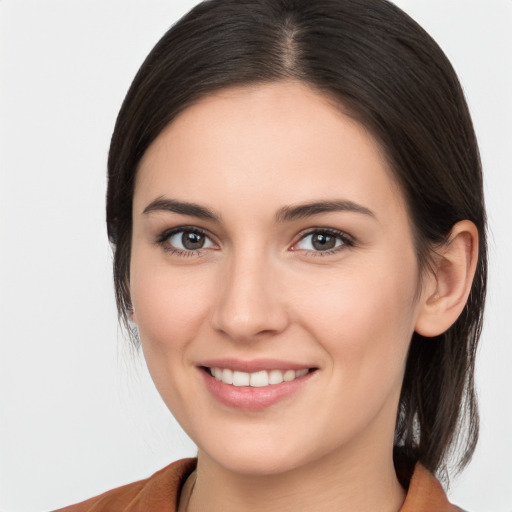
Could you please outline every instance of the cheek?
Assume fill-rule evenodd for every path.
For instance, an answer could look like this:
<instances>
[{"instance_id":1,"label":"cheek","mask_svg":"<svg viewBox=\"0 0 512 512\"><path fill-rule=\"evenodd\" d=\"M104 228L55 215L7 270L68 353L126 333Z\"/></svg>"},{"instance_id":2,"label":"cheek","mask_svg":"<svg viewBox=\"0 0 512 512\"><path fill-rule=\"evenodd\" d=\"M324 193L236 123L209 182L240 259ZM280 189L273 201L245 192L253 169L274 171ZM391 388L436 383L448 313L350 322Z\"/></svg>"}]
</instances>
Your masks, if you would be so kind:
<instances>
[{"instance_id":1,"label":"cheek","mask_svg":"<svg viewBox=\"0 0 512 512\"><path fill-rule=\"evenodd\" d=\"M402 258L380 258L377 265L374 258L371 265L347 266L336 274L319 281L317 275L315 280L307 284L303 282L301 288L309 290L296 305L306 329L312 333L329 355L333 369L343 367L342 375L366 377L371 381L378 377L400 378L412 333L414 329L416 310L415 299L417 276L415 258L412 254L405 265Z\"/></svg>"},{"instance_id":2,"label":"cheek","mask_svg":"<svg viewBox=\"0 0 512 512\"><path fill-rule=\"evenodd\" d=\"M193 417L193 413L187 409L190 390L181 384L187 381L191 361L188 348L195 339L201 337L200 330L204 327L207 311L205 295L208 288L207 281L201 272L184 269L173 271L165 264L146 264L135 256L132 260L132 269L130 289L135 313L134 320L137 324L145 360L154 383L164 401L183 427L187 424L189 417Z\"/></svg>"},{"instance_id":3,"label":"cheek","mask_svg":"<svg viewBox=\"0 0 512 512\"><path fill-rule=\"evenodd\" d=\"M154 352L176 352L186 346L196 335L207 312L205 297L208 293L209 286L205 274L195 269L181 269L174 271L164 264L146 265L143 258L138 258L136 254L132 258L130 290L135 313L134 320L138 326L143 343L145 354L147 346Z\"/></svg>"}]
</instances>

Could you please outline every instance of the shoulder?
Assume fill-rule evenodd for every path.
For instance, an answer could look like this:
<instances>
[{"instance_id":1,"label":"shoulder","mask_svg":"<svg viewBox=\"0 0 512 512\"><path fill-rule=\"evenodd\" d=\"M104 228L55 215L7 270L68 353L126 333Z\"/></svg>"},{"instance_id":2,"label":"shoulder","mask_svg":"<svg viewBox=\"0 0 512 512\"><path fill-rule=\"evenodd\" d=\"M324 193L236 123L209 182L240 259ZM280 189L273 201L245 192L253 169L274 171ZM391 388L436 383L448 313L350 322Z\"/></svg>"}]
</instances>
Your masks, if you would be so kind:
<instances>
[{"instance_id":1,"label":"shoulder","mask_svg":"<svg viewBox=\"0 0 512 512\"><path fill-rule=\"evenodd\" d=\"M410 482L405 501L400 512L431 512L435 510L437 512L464 512L462 509L450 503L443 488L438 480L421 464L417 463L414 468L414 471Z\"/></svg>"},{"instance_id":2,"label":"shoulder","mask_svg":"<svg viewBox=\"0 0 512 512\"><path fill-rule=\"evenodd\" d=\"M141 512L149 510L153 512L165 511L172 512L177 503L181 487L188 476L196 467L197 459L183 459L173 463L157 472L150 477L109 491L80 503L63 508L54 512Z\"/></svg>"}]
</instances>

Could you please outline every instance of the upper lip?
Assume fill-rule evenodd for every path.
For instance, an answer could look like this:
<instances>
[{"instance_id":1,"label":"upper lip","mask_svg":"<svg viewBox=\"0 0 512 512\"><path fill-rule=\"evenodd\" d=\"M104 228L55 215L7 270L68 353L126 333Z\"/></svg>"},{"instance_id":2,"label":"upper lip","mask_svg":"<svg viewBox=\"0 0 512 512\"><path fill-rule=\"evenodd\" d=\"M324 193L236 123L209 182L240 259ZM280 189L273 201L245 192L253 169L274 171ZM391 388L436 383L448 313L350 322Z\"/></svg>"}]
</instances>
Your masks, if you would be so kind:
<instances>
[{"instance_id":1,"label":"upper lip","mask_svg":"<svg viewBox=\"0 0 512 512\"><path fill-rule=\"evenodd\" d=\"M221 359L212 359L201 361L198 366L203 367L228 369L250 373L265 370L297 370L317 368L313 365L276 359L264 359L244 360L229 358L223 358Z\"/></svg>"}]
</instances>

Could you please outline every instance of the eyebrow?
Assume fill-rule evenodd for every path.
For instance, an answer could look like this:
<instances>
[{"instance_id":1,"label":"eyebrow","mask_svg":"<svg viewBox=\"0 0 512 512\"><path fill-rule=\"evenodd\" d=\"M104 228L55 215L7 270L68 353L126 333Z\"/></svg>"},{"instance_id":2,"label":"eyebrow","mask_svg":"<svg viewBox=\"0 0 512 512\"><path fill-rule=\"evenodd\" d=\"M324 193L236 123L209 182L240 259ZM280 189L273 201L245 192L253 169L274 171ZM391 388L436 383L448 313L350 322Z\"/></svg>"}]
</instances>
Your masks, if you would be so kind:
<instances>
[{"instance_id":1,"label":"eyebrow","mask_svg":"<svg viewBox=\"0 0 512 512\"><path fill-rule=\"evenodd\" d=\"M376 218L375 214L369 209L357 203L347 200L332 200L328 201L316 201L290 206L286 206L282 208L275 214L275 223L283 223L324 213L335 212L352 212L365 215ZM221 222L221 216L209 209L195 203L186 202L160 197L153 201L144 209L143 213L146 214L153 212L165 211L213 221L217 222Z\"/></svg>"},{"instance_id":2,"label":"eyebrow","mask_svg":"<svg viewBox=\"0 0 512 512\"><path fill-rule=\"evenodd\" d=\"M291 206L287 206L280 209L276 215L276 222L280 223L308 217L323 213L334 212L352 212L370 216L371 217L376 218L375 214L369 209L357 203L347 200L333 200L329 201L322 201L312 202Z\"/></svg>"},{"instance_id":3,"label":"eyebrow","mask_svg":"<svg viewBox=\"0 0 512 512\"><path fill-rule=\"evenodd\" d=\"M144 209L143 213L146 214L153 212L166 211L189 216L220 222L220 215L215 214L212 210L209 209L194 203L178 201L177 200L160 197L153 201Z\"/></svg>"}]
</instances>

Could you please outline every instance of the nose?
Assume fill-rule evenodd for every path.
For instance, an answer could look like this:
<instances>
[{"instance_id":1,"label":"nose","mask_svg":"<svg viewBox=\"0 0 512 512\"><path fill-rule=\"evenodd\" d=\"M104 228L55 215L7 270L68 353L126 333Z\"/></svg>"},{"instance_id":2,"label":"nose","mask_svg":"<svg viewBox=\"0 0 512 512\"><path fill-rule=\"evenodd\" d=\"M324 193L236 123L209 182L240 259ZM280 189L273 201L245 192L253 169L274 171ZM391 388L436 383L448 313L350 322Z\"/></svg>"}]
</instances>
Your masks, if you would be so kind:
<instances>
[{"instance_id":1,"label":"nose","mask_svg":"<svg viewBox=\"0 0 512 512\"><path fill-rule=\"evenodd\" d=\"M226 265L225 271L219 279L217 300L212 313L213 327L235 341L252 341L278 334L285 330L289 322L288 314L285 306L283 293L280 289L278 271L269 261L260 255L254 253L249 255L231 259Z\"/></svg>"}]
</instances>

